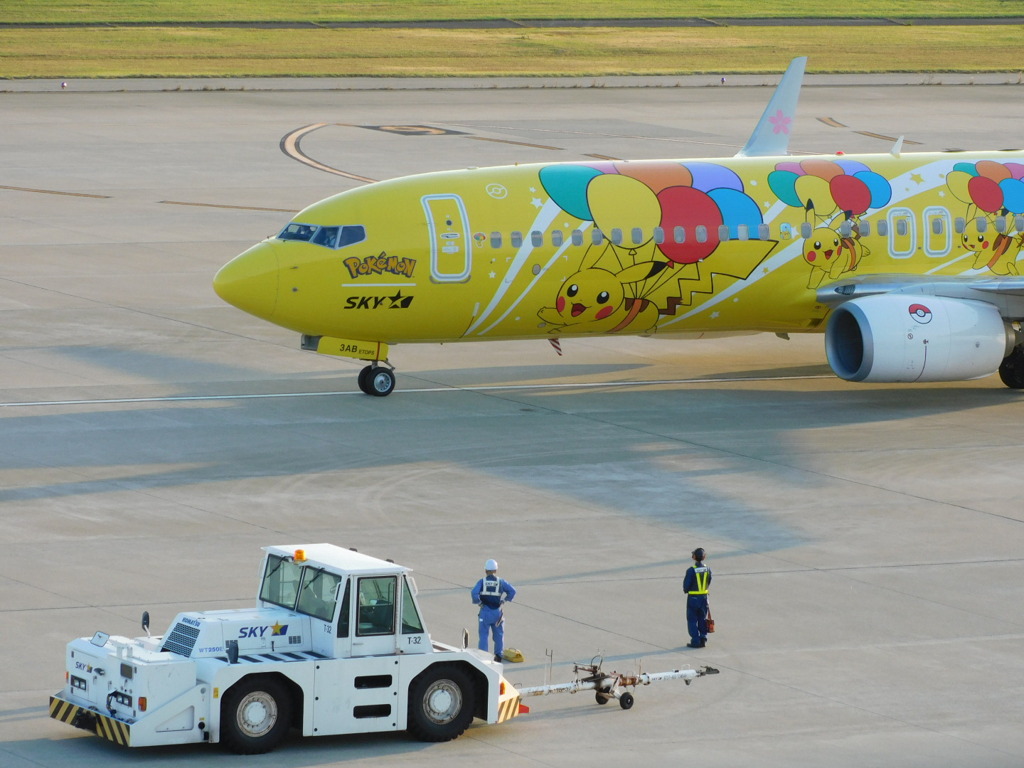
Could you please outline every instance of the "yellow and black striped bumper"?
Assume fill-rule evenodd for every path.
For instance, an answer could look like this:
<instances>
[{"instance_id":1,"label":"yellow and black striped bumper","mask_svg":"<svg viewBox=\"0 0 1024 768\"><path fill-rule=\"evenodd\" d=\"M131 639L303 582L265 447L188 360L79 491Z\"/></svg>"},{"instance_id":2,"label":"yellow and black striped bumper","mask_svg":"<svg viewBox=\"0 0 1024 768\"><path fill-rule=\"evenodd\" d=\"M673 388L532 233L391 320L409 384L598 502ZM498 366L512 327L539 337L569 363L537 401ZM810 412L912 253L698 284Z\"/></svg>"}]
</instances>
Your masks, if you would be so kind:
<instances>
[{"instance_id":1,"label":"yellow and black striped bumper","mask_svg":"<svg viewBox=\"0 0 1024 768\"><path fill-rule=\"evenodd\" d=\"M519 715L521 711L521 699L518 695L499 702L499 709L497 723L502 723Z\"/></svg>"},{"instance_id":2,"label":"yellow and black striped bumper","mask_svg":"<svg viewBox=\"0 0 1024 768\"><path fill-rule=\"evenodd\" d=\"M108 716L95 711L66 701L55 695L50 697L49 712L51 718L94 733L103 738L123 746L131 746L130 725Z\"/></svg>"}]
</instances>

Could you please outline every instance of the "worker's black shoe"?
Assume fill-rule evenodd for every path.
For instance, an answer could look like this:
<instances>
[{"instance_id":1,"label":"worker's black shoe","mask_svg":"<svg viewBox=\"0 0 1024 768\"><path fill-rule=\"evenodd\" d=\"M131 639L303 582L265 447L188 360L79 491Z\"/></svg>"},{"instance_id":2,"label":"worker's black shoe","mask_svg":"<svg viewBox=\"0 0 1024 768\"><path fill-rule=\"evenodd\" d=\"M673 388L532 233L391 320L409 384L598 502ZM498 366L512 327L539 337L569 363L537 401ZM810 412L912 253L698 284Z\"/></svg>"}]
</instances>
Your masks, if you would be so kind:
<instances>
[{"instance_id":1,"label":"worker's black shoe","mask_svg":"<svg viewBox=\"0 0 1024 768\"><path fill-rule=\"evenodd\" d=\"M501 656L497 654L495 654L494 659L495 662L497 662L501 663L503 660Z\"/></svg>"},{"instance_id":2,"label":"worker's black shoe","mask_svg":"<svg viewBox=\"0 0 1024 768\"><path fill-rule=\"evenodd\" d=\"M698 641L696 642L691 642L687 644L687 647L694 648L701 648L705 647L706 643Z\"/></svg>"}]
</instances>

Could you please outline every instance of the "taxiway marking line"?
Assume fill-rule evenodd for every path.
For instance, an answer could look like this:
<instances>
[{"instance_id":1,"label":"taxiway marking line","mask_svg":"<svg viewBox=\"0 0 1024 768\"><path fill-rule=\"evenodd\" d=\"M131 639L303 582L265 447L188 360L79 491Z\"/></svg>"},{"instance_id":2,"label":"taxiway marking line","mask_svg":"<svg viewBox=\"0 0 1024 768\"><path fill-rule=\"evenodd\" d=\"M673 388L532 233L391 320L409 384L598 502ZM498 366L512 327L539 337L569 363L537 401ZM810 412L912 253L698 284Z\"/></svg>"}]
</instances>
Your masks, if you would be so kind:
<instances>
[{"instance_id":1,"label":"taxiway marking line","mask_svg":"<svg viewBox=\"0 0 1024 768\"><path fill-rule=\"evenodd\" d=\"M473 392L634 387L673 384L706 384L739 383L766 381L792 381L836 378L831 374L798 376L708 378L630 381L506 385L453 386L396 389L397 394L411 394L460 391ZM363 395L359 390L345 391L311 392L178 396L41 401L13 402L0 403L0 408L54 406L105 405L171 402L203 402L284 398L321 397Z\"/></svg>"}]
</instances>

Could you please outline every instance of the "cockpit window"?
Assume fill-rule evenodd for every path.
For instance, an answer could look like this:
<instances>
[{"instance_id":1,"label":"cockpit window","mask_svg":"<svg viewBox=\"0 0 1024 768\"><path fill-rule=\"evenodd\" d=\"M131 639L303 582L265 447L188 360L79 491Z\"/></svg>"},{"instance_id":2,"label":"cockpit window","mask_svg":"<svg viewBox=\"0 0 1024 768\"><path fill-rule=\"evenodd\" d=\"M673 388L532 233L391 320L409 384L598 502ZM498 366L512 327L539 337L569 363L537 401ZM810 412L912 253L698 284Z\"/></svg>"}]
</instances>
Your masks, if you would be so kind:
<instances>
[{"instance_id":1,"label":"cockpit window","mask_svg":"<svg viewBox=\"0 0 1024 768\"><path fill-rule=\"evenodd\" d=\"M338 239L339 227L330 227L322 226L316 232L311 241L315 244L331 248L334 248Z\"/></svg>"},{"instance_id":2,"label":"cockpit window","mask_svg":"<svg viewBox=\"0 0 1024 768\"><path fill-rule=\"evenodd\" d=\"M366 239L365 228L361 225L349 225L343 227L337 244L335 247L340 248L361 242Z\"/></svg>"},{"instance_id":3,"label":"cockpit window","mask_svg":"<svg viewBox=\"0 0 1024 768\"><path fill-rule=\"evenodd\" d=\"M333 249L338 249L361 242L366 239L365 228L361 225L331 226L321 226L291 222L278 234L277 239L307 242Z\"/></svg>"},{"instance_id":4,"label":"cockpit window","mask_svg":"<svg viewBox=\"0 0 1024 768\"><path fill-rule=\"evenodd\" d=\"M279 233L278 238L284 240L311 241L317 231L318 227L311 225L302 224L291 222Z\"/></svg>"}]
</instances>

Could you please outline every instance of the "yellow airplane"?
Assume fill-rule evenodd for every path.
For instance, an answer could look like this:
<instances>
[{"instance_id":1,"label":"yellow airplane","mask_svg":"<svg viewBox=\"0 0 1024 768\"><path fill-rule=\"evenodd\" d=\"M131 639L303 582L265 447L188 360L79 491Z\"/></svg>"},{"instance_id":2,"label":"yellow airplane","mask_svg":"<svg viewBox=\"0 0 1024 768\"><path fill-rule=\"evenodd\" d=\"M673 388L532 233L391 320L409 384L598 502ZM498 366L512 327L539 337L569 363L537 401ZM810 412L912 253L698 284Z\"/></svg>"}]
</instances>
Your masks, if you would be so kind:
<instances>
[{"instance_id":1,"label":"yellow airplane","mask_svg":"<svg viewBox=\"0 0 1024 768\"><path fill-rule=\"evenodd\" d=\"M987 376L998 370L1006 386L1024 389L1024 283L1018 262L1024 240L1024 151L903 154L901 138L888 154L789 157L786 152L806 59L792 61L749 141L736 157L710 160L602 161L509 166L420 174L349 190L305 208L279 233L242 253L216 273L214 289L229 304L302 335L302 348L368 361L357 380L364 393L385 397L396 386L389 346L402 343L544 338L618 334L670 336L744 332L824 332L827 361L838 376L849 381L882 382L953 381Z\"/></svg>"}]
</instances>

